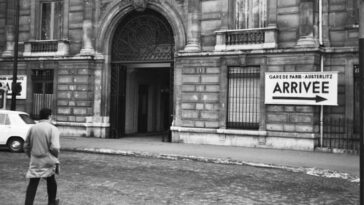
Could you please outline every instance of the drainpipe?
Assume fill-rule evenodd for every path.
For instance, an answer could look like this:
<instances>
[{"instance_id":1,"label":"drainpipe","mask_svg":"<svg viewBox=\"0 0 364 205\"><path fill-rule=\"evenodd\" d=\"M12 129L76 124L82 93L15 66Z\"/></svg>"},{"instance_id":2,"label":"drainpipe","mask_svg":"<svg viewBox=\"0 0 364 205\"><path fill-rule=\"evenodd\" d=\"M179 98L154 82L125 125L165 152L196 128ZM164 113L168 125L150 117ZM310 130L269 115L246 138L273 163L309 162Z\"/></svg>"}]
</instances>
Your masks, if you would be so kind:
<instances>
[{"instance_id":1,"label":"drainpipe","mask_svg":"<svg viewBox=\"0 0 364 205\"><path fill-rule=\"evenodd\" d=\"M319 47L321 47L323 46L323 42L322 25L322 0L319 0ZM323 114L324 108L322 104L320 107L320 146L322 149L323 145ZM324 70L324 57L320 50L320 71L323 72Z\"/></svg>"}]
</instances>

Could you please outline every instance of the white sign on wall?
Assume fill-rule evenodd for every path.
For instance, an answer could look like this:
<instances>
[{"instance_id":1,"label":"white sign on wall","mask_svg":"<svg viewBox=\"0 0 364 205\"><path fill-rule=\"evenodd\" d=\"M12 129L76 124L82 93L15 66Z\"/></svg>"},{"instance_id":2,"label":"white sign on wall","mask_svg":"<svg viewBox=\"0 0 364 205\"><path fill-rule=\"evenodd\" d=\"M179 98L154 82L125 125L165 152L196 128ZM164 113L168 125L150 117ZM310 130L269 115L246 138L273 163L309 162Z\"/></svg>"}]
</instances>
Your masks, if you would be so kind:
<instances>
[{"instance_id":1,"label":"white sign on wall","mask_svg":"<svg viewBox=\"0 0 364 205\"><path fill-rule=\"evenodd\" d=\"M12 83L13 79L12 75L0 75L0 86L6 87L7 89L7 98L10 99L11 99L12 95ZM26 94L27 76L25 75L18 75L17 78L17 83L19 83L21 87L21 91L20 92L16 97L16 99L26 99Z\"/></svg>"},{"instance_id":2,"label":"white sign on wall","mask_svg":"<svg viewBox=\"0 0 364 205\"><path fill-rule=\"evenodd\" d=\"M337 105L338 81L338 72L266 72L265 75L265 104L288 104L311 105Z\"/></svg>"}]
</instances>

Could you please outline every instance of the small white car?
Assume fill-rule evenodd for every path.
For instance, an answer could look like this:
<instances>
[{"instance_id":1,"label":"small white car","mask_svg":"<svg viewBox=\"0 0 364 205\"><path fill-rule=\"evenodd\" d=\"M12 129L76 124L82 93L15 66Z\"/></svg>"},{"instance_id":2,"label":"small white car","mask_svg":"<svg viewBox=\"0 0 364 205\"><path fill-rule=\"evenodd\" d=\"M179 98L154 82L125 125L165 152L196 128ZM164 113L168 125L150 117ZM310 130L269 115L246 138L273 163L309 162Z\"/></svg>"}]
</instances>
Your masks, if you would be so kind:
<instances>
[{"instance_id":1,"label":"small white car","mask_svg":"<svg viewBox=\"0 0 364 205\"><path fill-rule=\"evenodd\" d=\"M13 152L23 152L23 145L28 131L35 123L30 117L27 113L19 111L3 110L0 109L0 145L5 145Z\"/></svg>"}]
</instances>

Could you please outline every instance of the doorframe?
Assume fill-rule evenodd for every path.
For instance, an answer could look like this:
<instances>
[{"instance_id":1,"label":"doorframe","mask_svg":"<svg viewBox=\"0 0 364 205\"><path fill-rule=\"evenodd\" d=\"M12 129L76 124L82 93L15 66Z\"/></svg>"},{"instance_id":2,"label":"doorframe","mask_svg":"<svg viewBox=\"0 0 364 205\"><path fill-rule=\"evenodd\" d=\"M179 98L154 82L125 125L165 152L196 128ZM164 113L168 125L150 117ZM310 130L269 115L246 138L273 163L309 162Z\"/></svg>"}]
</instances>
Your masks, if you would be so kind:
<instances>
[{"instance_id":1,"label":"doorframe","mask_svg":"<svg viewBox=\"0 0 364 205\"><path fill-rule=\"evenodd\" d=\"M127 102L126 96L128 72L126 71L129 69L136 68L147 68L152 69L165 68L169 68L169 87L170 91L169 96L169 123L172 127L172 123L174 114L175 103L174 88L174 61L170 60L170 61L151 62L139 61L116 61L111 63L110 69L112 69L113 65L118 65L119 68L126 69L122 72L125 72L125 81L123 82L124 96L122 99L124 101L121 103L124 107L122 108L123 112L118 114L122 114L124 116L117 116L122 121L118 124L123 124L123 127L119 129L120 133L118 133L118 137L114 137L113 130L114 123L112 117L111 118L113 108L112 107L113 100L111 95L112 89L112 83L111 79L112 75L112 71L110 71L109 85L110 87L110 101L109 105L110 109L110 135L109 133L110 138L117 138L125 136L126 108L126 100ZM168 129L168 134L167 139L164 138L161 140L169 142L171 141L171 131L172 130Z\"/></svg>"}]
</instances>

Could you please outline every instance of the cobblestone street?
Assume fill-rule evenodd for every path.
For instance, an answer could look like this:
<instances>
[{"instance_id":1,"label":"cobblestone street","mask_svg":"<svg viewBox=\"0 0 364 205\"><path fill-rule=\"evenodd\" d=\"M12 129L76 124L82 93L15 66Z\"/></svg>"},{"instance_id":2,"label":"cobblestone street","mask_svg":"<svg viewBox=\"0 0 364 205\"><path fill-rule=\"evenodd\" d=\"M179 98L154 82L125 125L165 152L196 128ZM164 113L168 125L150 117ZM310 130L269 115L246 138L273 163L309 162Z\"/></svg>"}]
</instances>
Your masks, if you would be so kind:
<instances>
[{"instance_id":1,"label":"cobblestone street","mask_svg":"<svg viewBox=\"0 0 364 205\"><path fill-rule=\"evenodd\" d=\"M199 162L164 160L148 158L122 157L123 156L67 152L62 152L61 157L61 174L58 178L58 194L62 205L70 204L81 205L132 204L296 204L359 204L359 184L340 179L331 179L318 177L276 169L269 169L246 166L212 164ZM0 151L0 197L2 205L16 205L23 204L27 182L24 175L27 168L28 160L24 154L18 154ZM45 181L41 181L34 204L45 204L47 198L45 186Z\"/></svg>"}]
</instances>

